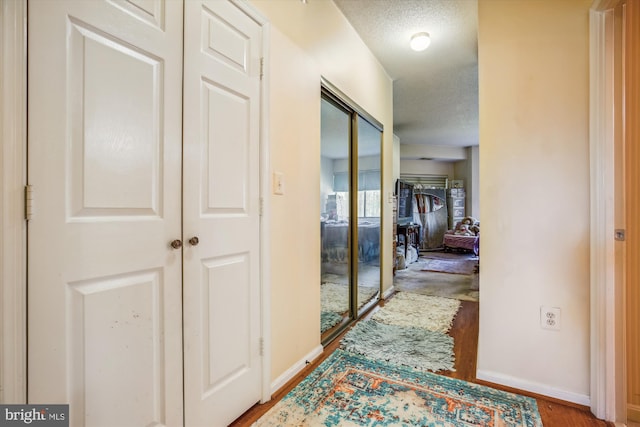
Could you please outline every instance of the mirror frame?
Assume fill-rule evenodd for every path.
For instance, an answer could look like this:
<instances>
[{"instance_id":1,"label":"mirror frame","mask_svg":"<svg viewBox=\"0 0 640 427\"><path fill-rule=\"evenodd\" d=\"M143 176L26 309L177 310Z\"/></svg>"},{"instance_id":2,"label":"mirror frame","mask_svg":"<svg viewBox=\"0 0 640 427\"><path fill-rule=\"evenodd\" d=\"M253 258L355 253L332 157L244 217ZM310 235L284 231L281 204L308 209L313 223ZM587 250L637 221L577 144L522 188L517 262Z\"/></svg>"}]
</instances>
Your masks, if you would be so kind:
<instances>
[{"instance_id":1,"label":"mirror frame","mask_svg":"<svg viewBox=\"0 0 640 427\"><path fill-rule=\"evenodd\" d=\"M383 250L385 242L383 228L384 221L383 194L383 169L384 161L383 156L384 126L378 121L326 79L321 77L321 98L338 105L342 109L348 111L351 117L351 127L349 155L350 210L349 229L349 237L350 241L349 248L348 266L350 309L349 318L321 339L321 344L325 346L339 336L346 328L376 305L381 298L382 292L383 264L382 260ZM380 220L379 243L380 249L378 257L379 268L378 295L358 310L357 294L358 274L358 245L350 242L358 242L358 220L357 216L358 208L358 128L359 120L364 120L380 131ZM355 227L352 222L355 213Z\"/></svg>"}]
</instances>

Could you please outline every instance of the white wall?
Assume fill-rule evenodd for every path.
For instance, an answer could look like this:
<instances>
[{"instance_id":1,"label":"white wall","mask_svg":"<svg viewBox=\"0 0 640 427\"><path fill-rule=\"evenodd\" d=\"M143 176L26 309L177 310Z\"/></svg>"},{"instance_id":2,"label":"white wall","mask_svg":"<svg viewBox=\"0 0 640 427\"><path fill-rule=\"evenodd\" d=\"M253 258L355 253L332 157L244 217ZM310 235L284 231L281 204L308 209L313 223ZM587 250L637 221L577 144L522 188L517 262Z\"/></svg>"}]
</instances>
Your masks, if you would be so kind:
<instances>
[{"instance_id":1,"label":"white wall","mask_svg":"<svg viewBox=\"0 0 640 427\"><path fill-rule=\"evenodd\" d=\"M284 173L286 192L283 196L271 195L271 272L272 289L271 300L272 378L277 379L320 345L320 170L320 84L323 76L384 126L383 157L383 192L393 190L392 167L393 136L392 81L332 1L311 1L304 5L301 1L279 0L251 0L252 4L268 18L271 24L270 65L270 114L271 168ZM384 288L392 286L391 204L383 197L382 273Z\"/></svg>"},{"instance_id":2,"label":"white wall","mask_svg":"<svg viewBox=\"0 0 640 427\"><path fill-rule=\"evenodd\" d=\"M481 221L480 210L480 161L479 152L480 154L479 146L467 147L468 181L469 183L466 195L466 204L468 207L470 215Z\"/></svg>"},{"instance_id":3,"label":"white wall","mask_svg":"<svg viewBox=\"0 0 640 427\"><path fill-rule=\"evenodd\" d=\"M400 159L400 174L436 175L445 175L452 179L454 178L454 162L446 162L430 160L412 160Z\"/></svg>"},{"instance_id":4,"label":"white wall","mask_svg":"<svg viewBox=\"0 0 640 427\"><path fill-rule=\"evenodd\" d=\"M482 218L480 327L477 377L583 404L589 403L589 160L588 126L589 122L589 8L592 0L484 0L479 2L480 209ZM553 331L540 328L540 309L543 305L561 308L561 330Z\"/></svg>"},{"instance_id":5,"label":"white wall","mask_svg":"<svg viewBox=\"0 0 640 427\"><path fill-rule=\"evenodd\" d=\"M462 147L445 146L441 146L422 144L401 144L400 149L400 155L402 159L411 159L415 160L423 158L430 158L438 160L451 161L462 160L466 159L466 148Z\"/></svg>"},{"instance_id":6,"label":"white wall","mask_svg":"<svg viewBox=\"0 0 640 427\"><path fill-rule=\"evenodd\" d=\"M466 194L465 205L466 210L465 214L480 219L479 198L479 146L466 147L466 160L460 161L454 163L454 180L463 180Z\"/></svg>"},{"instance_id":7,"label":"white wall","mask_svg":"<svg viewBox=\"0 0 640 427\"><path fill-rule=\"evenodd\" d=\"M394 184L400 176L400 140L398 136L394 134L393 139L393 146L392 157L393 155L392 164L392 175Z\"/></svg>"}]
</instances>

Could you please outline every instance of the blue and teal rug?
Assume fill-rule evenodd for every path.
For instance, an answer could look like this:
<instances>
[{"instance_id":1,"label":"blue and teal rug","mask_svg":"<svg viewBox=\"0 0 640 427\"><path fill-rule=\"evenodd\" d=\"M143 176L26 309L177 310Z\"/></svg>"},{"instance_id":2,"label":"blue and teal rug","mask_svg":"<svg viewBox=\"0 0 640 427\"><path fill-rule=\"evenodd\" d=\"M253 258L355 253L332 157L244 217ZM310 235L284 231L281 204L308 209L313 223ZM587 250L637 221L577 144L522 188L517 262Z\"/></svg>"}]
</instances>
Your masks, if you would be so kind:
<instances>
[{"instance_id":1,"label":"blue and teal rug","mask_svg":"<svg viewBox=\"0 0 640 427\"><path fill-rule=\"evenodd\" d=\"M257 427L266 426L408 426L437 427L478 426L509 427L516 426L531 427L543 425L534 399L509 393L470 383L409 368L369 360L364 357L336 349L334 353L260 419L253 425Z\"/></svg>"}]
</instances>

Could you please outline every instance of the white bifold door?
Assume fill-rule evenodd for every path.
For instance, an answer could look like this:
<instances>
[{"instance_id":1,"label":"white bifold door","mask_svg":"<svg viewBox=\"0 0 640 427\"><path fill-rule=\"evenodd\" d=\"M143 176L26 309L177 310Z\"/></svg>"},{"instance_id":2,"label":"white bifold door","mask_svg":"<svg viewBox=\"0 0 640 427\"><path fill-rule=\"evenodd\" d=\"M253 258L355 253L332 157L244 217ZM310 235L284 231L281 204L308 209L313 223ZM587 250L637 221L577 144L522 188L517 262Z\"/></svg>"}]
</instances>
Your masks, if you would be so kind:
<instances>
[{"instance_id":1,"label":"white bifold door","mask_svg":"<svg viewBox=\"0 0 640 427\"><path fill-rule=\"evenodd\" d=\"M33 216L28 224L28 403L69 403L71 426L225 426L260 399L262 372L260 347L260 216L259 169L262 27L245 12L243 4L225 0L198 1L154 0L29 0L28 11L28 180L33 192Z\"/></svg>"}]
</instances>

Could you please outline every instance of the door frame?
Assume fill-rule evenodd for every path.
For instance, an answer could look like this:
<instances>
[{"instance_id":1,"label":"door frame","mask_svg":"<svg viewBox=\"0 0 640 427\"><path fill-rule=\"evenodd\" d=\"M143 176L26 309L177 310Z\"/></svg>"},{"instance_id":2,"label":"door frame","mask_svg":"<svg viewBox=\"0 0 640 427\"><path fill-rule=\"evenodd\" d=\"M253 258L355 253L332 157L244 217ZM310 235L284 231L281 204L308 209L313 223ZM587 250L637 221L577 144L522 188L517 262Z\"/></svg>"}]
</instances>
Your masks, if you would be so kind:
<instances>
[{"instance_id":1,"label":"door frame","mask_svg":"<svg viewBox=\"0 0 640 427\"><path fill-rule=\"evenodd\" d=\"M27 54L26 33L27 10L26 2L9 0L0 0L0 26L2 44L0 46L0 97L2 104L0 111L0 161L1 165L0 186L0 209L2 213L0 224L0 305L2 313L0 323L0 403L26 403L26 249L26 222L24 216L24 190L26 182L26 107Z\"/></svg>"},{"instance_id":2,"label":"door frame","mask_svg":"<svg viewBox=\"0 0 640 427\"><path fill-rule=\"evenodd\" d=\"M621 83L616 71L617 51L621 50L620 42L616 37L616 25L615 8L625 0L596 0L590 11L590 147L591 229L591 265L590 318L591 338L590 401L591 411L599 418L622 425L626 422L625 355L624 279L621 273L619 259L621 252L620 243L614 240L615 228L625 228L616 222L616 202L622 195L623 189L616 185L616 152L623 146L618 116L621 107L617 92Z\"/></svg>"},{"instance_id":3,"label":"door frame","mask_svg":"<svg viewBox=\"0 0 640 427\"><path fill-rule=\"evenodd\" d=\"M229 0L256 22L262 29L261 95L260 132L260 169L259 173L260 201L260 294L261 344L262 367L261 404L271 400L272 391L271 386L271 259L270 255L271 237L270 197L271 192L270 169L270 145L269 130L270 116L269 101L270 75L269 71L270 61L270 23L267 18L246 0Z\"/></svg>"},{"instance_id":4,"label":"door frame","mask_svg":"<svg viewBox=\"0 0 640 427\"><path fill-rule=\"evenodd\" d=\"M2 214L0 225L0 307L2 313L0 323L0 403L26 404L27 400L27 273L27 229L25 217L25 188L27 181L27 1L0 0L0 32L2 43L0 47L0 97L3 106L0 112L0 161L2 172L0 176L0 210ZM262 370L261 403L271 399L271 338L270 233L269 131L269 66L270 24L266 18L245 0L229 0L263 28L263 56L261 92L260 155L260 201L261 205L260 244L260 292L262 352Z\"/></svg>"}]
</instances>

